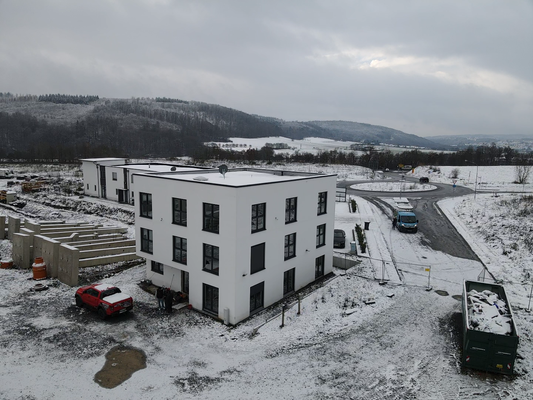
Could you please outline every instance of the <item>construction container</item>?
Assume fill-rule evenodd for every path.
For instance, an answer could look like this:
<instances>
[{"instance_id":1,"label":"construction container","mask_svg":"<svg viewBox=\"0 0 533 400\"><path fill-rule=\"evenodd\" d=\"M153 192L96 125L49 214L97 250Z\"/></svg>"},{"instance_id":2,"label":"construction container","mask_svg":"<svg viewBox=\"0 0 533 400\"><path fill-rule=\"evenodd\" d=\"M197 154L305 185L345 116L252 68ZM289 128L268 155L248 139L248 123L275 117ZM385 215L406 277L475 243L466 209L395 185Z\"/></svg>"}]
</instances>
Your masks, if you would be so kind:
<instances>
[{"instance_id":1,"label":"construction container","mask_svg":"<svg viewBox=\"0 0 533 400\"><path fill-rule=\"evenodd\" d=\"M39 258L35 258L35 262L32 265L33 275L33 279L36 280L40 280L45 279L47 278L46 265L41 257L37 257Z\"/></svg>"},{"instance_id":2,"label":"construction container","mask_svg":"<svg viewBox=\"0 0 533 400\"><path fill-rule=\"evenodd\" d=\"M503 286L493 283L487 283L472 281L464 281L462 305L463 319L463 350L462 363L464 367L506 374L513 374L514 366L519 339L511 307Z\"/></svg>"}]
</instances>

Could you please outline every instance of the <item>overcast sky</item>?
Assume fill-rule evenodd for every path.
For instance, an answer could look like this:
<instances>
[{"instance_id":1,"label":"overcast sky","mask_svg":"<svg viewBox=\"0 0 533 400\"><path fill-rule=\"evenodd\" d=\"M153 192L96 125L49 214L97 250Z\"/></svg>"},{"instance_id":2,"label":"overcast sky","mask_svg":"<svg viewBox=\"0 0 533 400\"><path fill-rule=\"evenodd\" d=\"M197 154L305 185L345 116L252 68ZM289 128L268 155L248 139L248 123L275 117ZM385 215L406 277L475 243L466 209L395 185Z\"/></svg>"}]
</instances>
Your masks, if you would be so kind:
<instances>
[{"instance_id":1,"label":"overcast sky","mask_svg":"<svg viewBox=\"0 0 533 400\"><path fill-rule=\"evenodd\" d=\"M107 98L168 97L219 104L246 112L290 120L346 120L387 126L420 136L467 134L533 134L533 0L422 0L418 1L296 0L193 0L0 0L0 91L21 94L89 94Z\"/></svg>"}]
</instances>

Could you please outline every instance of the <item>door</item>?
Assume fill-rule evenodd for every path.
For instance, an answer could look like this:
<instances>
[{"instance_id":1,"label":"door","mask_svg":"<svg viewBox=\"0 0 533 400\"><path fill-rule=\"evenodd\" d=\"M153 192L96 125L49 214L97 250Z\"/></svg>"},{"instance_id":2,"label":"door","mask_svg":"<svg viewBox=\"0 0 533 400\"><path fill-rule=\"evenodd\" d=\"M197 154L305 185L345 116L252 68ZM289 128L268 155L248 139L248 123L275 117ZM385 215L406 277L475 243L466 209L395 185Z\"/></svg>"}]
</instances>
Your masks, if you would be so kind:
<instances>
[{"instance_id":1,"label":"door","mask_svg":"<svg viewBox=\"0 0 533 400\"><path fill-rule=\"evenodd\" d=\"M105 166L100 166L100 178L101 196L102 198L106 198L106 175Z\"/></svg>"},{"instance_id":2,"label":"door","mask_svg":"<svg viewBox=\"0 0 533 400\"><path fill-rule=\"evenodd\" d=\"M189 294L189 273L185 271L182 271L181 274L181 282L182 284L181 291L186 294Z\"/></svg>"}]
</instances>

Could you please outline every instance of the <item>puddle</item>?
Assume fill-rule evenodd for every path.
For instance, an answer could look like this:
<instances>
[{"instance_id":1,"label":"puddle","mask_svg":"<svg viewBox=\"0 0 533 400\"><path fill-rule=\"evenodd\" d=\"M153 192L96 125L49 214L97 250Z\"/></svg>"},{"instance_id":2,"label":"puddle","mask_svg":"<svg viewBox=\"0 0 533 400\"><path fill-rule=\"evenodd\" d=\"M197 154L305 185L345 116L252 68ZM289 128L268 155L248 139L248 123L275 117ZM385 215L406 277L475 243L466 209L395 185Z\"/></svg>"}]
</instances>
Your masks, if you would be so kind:
<instances>
[{"instance_id":1,"label":"puddle","mask_svg":"<svg viewBox=\"0 0 533 400\"><path fill-rule=\"evenodd\" d=\"M462 301L462 295L453 295L452 298L458 301Z\"/></svg>"},{"instance_id":2,"label":"puddle","mask_svg":"<svg viewBox=\"0 0 533 400\"><path fill-rule=\"evenodd\" d=\"M436 293L441 296L447 296L450 294L446 291L442 290L435 290L435 294Z\"/></svg>"},{"instance_id":3,"label":"puddle","mask_svg":"<svg viewBox=\"0 0 533 400\"><path fill-rule=\"evenodd\" d=\"M126 346L119 345L113 348L106 354L106 362L104 366L94 377L94 381L104 388L114 388L130 378L134 372L146 368L146 354L141 350Z\"/></svg>"}]
</instances>

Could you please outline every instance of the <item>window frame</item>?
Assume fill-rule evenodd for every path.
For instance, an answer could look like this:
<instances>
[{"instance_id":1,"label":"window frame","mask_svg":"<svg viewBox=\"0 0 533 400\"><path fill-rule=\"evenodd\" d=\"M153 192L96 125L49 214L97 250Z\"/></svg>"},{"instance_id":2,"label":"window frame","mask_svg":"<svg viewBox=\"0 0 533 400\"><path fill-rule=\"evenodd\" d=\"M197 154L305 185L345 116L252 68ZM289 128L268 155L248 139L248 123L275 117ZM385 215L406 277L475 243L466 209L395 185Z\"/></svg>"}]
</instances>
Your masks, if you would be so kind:
<instances>
[{"instance_id":1,"label":"window frame","mask_svg":"<svg viewBox=\"0 0 533 400\"><path fill-rule=\"evenodd\" d=\"M264 309L264 281L250 287L250 315L254 314ZM253 305L256 308L252 308Z\"/></svg>"},{"instance_id":2,"label":"window frame","mask_svg":"<svg viewBox=\"0 0 533 400\"><path fill-rule=\"evenodd\" d=\"M204 243L203 246L203 265L202 267L203 271L219 276L219 268L220 262L219 258L220 254L220 250L218 246L216 246ZM205 266L209 265L212 267L208 268Z\"/></svg>"},{"instance_id":3,"label":"window frame","mask_svg":"<svg viewBox=\"0 0 533 400\"><path fill-rule=\"evenodd\" d=\"M219 233L220 225L220 207L218 204L208 203L203 203L203 231L214 233Z\"/></svg>"},{"instance_id":4,"label":"window frame","mask_svg":"<svg viewBox=\"0 0 533 400\"><path fill-rule=\"evenodd\" d=\"M315 280L319 278L324 276L325 266L325 255L321 255L315 259Z\"/></svg>"},{"instance_id":5,"label":"window frame","mask_svg":"<svg viewBox=\"0 0 533 400\"><path fill-rule=\"evenodd\" d=\"M284 243L284 259L285 261L296 257L296 232L284 236L286 237L285 238Z\"/></svg>"},{"instance_id":6,"label":"window frame","mask_svg":"<svg viewBox=\"0 0 533 400\"><path fill-rule=\"evenodd\" d=\"M118 179L118 173L116 172L112 172L112 179L113 181L117 181Z\"/></svg>"},{"instance_id":7,"label":"window frame","mask_svg":"<svg viewBox=\"0 0 533 400\"><path fill-rule=\"evenodd\" d=\"M143 192L139 192L140 206L140 210L139 215L140 217L152 219L153 215L152 208L152 194Z\"/></svg>"},{"instance_id":8,"label":"window frame","mask_svg":"<svg viewBox=\"0 0 533 400\"><path fill-rule=\"evenodd\" d=\"M164 264L151 260L151 271L159 274L164 275Z\"/></svg>"},{"instance_id":9,"label":"window frame","mask_svg":"<svg viewBox=\"0 0 533 400\"><path fill-rule=\"evenodd\" d=\"M295 291L295 267L284 272L283 287L283 296L289 295Z\"/></svg>"},{"instance_id":10,"label":"window frame","mask_svg":"<svg viewBox=\"0 0 533 400\"><path fill-rule=\"evenodd\" d=\"M202 309L204 312L218 316L219 310L219 288L203 283L202 290ZM210 300L207 302L206 300Z\"/></svg>"},{"instance_id":11,"label":"window frame","mask_svg":"<svg viewBox=\"0 0 533 400\"><path fill-rule=\"evenodd\" d=\"M141 243L140 250L147 253L152 254L153 254L153 231L149 229L140 227L140 232Z\"/></svg>"},{"instance_id":12,"label":"window frame","mask_svg":"<svg viewBox=\"0 0 533 400\"><path fill-rule=\"evenodd\" d=\"M286 199L285 210L285 223L287 224L297 222L297 197L291 197L293 198L288 198Z\"/></svg>"},{"instance_id":13,"label":"window frame","mask_svg":"<svg viewBox=\"0 0 533 400\"><path fill-rule=\"evenodd\" d=\"M326 242L325 238L326 234L326 225L325 223L317 226L316 235L316 248L320 247L325 246Z\"/></svg>"},{"instance_id":14,"label":"window frame","mask_svg":"<svg viewBox=\"0 0 533 400\"><path fill-rule=\"evenodd\" d=\"M172 198L172 223L176 225L185 226L187 226L187 199L177 198ZM179 204L180 209L176 211L176 204ZM180 216L178 217L180 218L176 218L176 215ZM184 209L183 211L183 206L185 206Z\"/></svg>"},{"instance_id":15,"label":"window frame","mask_svg":"<svg viewBox=\"0 0 533 400\"><path fill-rule=\"evenodd\" d=\"M172 245L173 252L172 256L173 261L187 266L187 239L182 237L177 236L173 236Z\"/></svg>"},{"instance_id":16,"label":"window frame","mask_svg":"<svg viewBox=\"0 0 533 400\"><path fill-rule=\"evenodd\" d=\"M252 204L251 219L251 234L258 232L266 230L266 202L262 203ZM263 220L261 225L260 220ZM255 223L255 230L254 227L254 221ZM262 210L259 209L262 208Z\"/></svg>"},{"instance_id":17,"label":"window frame","mask_svg":"<svg viewBox=\"0 0 533 400\"><path fill-rule=\"evenodd\" d=\"M257 273L266 269L265 261L266 251L266 243L265 242L252 246L251 245L250 260L250 275ZM262 247L262 251L260 253L259 251Z\"/></svg>"},{"instance_id":18,"label":"window frame","mask_svg":"<svg viewBox=\"0 0 533 400\"><path fill-rule=\"evenodd\" d=\"M322 215L327 214L327 191L324 192L320 192L319 191L318 196L317 215Z\"/></svg>"}]
</instances>

